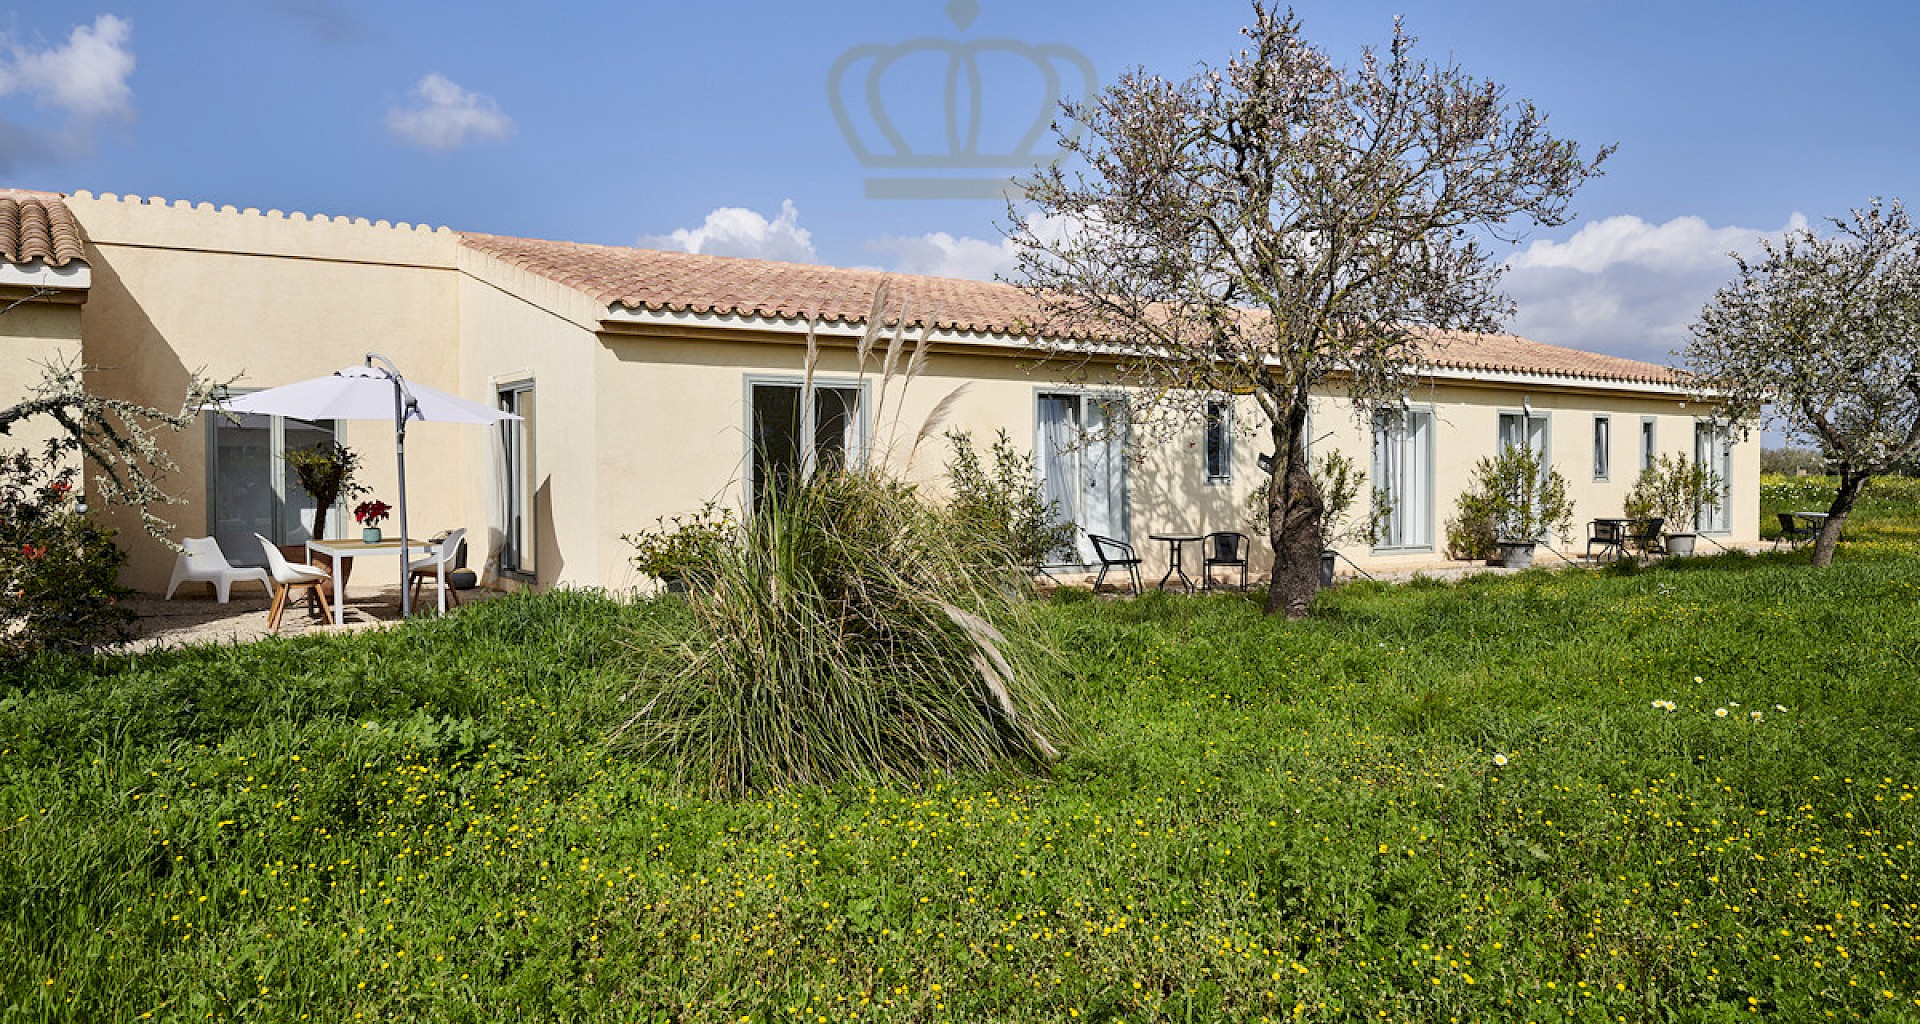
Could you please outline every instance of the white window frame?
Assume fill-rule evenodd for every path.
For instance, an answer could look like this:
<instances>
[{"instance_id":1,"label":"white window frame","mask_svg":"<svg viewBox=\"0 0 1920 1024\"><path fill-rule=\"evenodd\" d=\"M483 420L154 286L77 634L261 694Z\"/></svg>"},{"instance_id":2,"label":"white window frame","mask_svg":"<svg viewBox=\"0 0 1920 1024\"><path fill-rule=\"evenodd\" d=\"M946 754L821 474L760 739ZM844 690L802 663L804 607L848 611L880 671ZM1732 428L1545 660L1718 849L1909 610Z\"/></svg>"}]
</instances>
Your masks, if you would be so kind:
<instances>
[{"instance_id":1,"label":"white window frame","mask_svg":"<svg viewBox=\"0 0 1920 1024\"><path fill-rule=\"evenodd\" d=\"M538 479L537 439L538 393L534 379L525 378L494 382L496 407L525 417L519 420L502 420L500 427L503 489L500 495L501 533L502 538L497 565L500 576L525 581L535 580L538 568L538 515L532 483ZM521 516L524 550L514 546L512 524L516 512ZM532 400L532 415L526 415L526 402L515 396L528 395Z\"/></svg>"},{"instance_id":2,"label":"white window frame","mask_svg":"<svg viewBox=\"0 0 1920 1024\"><path fill-rule=\"evenodd\" d=\"M1597 482L1604 482L1610 480L1611 457L1611 416L1607 414L1595 414L1593 418L1594 470L1593 479Z\"/></svg>"},{"instance_id":3,"label":"white window frame","mask_svg":"<svg viewBox=\"0 0 1920 1024\"><path fill-rule=\"evenodd\" d=\"M741 485L744 498L743 508L753 509L756 499L753 488L755 450L753 390L758 387L780 387L800 390L801 435L799 439L803 474L810 476L816 468L817 452L815 448L816 410L809 393L824 390L850 390L856 392L855 436L848 447L847 457L850 464L865 458L871 441L872 380L856 377L815 375L810 384L803 375L777 374L746 374L743 379L743 455Z\"/></svg>"},{"instance_id":4,"label":"white window frame","mask_svg":"<svg viewBox=\"0 0 1920 1024\"><path fill-rule=\"evenodd\" d=\"M1706 535L1726 536L1733 532L1734 516L1732 478L1732 441L1729 430L1712 419L1695 419L1694 424L1694 459L1719 477L1720 507L1712 512L1703 508L1694 526L1697 532ZM1711 462L1699 459L1704 436L1706 445L1712 446L1708 452Z\"/></svg>"},{"instance_id":5,"label":"white window frame","mask_svg":"<svg viewBox=\"0 0 1920 1024\"><path fill-rule=\"evenodd\" d=\"M1387 523L1388 536L1380 538L1370 549L1377 554L1428 552L1435 550L1435 462L1438 419L1433 405L1404 405L1376 413L1371 428L1372 462L1365 491L1365 504L1358 511L1370 517L1373 513L1373 492L1379 488L1396 496L1396 505L1403 505L1409 497L1419 503L1425 538L1407 539L1403 526L1406 518L1398 507ZM1383 435L1402 446L1399 454L1400 479L1391 486L1382 488ZM1405 485L1410 465L1409 454L1424 463L1424 473L1416 471L1415 493L1408 496ZM1426 419L1424 442L1412 439L1418 432L1407 429L1404 419L1410 415ZM1399 430L1390 432L1383 422L1388 415L1402 418Z\"/></svg>"},{"instance_id":6,"label":"white window frame","mask_svg":"<svg viewBox=\"0 0 1920 1024\"><path fill-rule=\"evenodd\" d=\"M1207 401L1203 418L1202 455L1206 483L1210 485L1227 485L1233 482L1234 442L1234 404L1231 398L1214 398ZM1213 437L1216 426L1220 433L1221 465L1218 473L1213 463Z\"/></svg>"},{"instance_id":7,"label":"white window frame","mask_svg":"<svg viewBox=\"0 0 1920 1024\"><path fill-rule=\"evenodd\" d=\"M1658 457L1657 430L1657 418L1650 416L1642 416L1640 422L1641 426L1640 439L1640 471L1644 472L1652 468Z\"/></svg>"}]
</instances>

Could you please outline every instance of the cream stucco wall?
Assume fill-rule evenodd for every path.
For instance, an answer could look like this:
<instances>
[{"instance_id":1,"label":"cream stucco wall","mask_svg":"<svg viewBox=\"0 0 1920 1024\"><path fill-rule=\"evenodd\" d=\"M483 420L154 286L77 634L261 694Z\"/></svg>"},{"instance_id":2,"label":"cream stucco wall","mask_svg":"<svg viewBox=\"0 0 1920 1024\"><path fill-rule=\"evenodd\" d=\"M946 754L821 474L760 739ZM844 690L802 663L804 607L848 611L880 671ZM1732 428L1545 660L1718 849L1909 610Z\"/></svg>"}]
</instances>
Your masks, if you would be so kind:
<instances>
[{"instance_id":1,"label":"cream stucco wall","mask_svg":"<svg viewBox=\"0 0 1920 1024\"><path fill-rule=\"evenodd\" d=\"M44 366L76 363L81 357L81 328L80 301L84 292L66 291L50 296L33 297L33 288L0 287L0 309L14 307L0 317L0 407L10 406L24 398L39 381ZM0 436L0 446L7 449L36 448L58 432L43 416L18 422L8 435Z\"/></svg>"},{"instance_id":2,"label":"cream stucco wall","mask_svg":"<svg viewBox=\"0 0 1920 1024\"><path fill-rule=\"evenodd\" d=\"M321 218L80 194L67 200L86 237L93 282L81 316L87 363L98 368L91 385L100 392L166 408L176 407L194 371L247 390L291 383L358 363L369 350L391 357L411 379L448 390L459 390L459 316L454 236L448 232ZM481 511L467 484L480 472L464 442L467 427L415 423L408 433L410 530L417 537L468 523ZM209 534L206 418L168 445L179 468L167 486L186 503L157 511L177 524L176 538ZM346 423L343 440L362 455L363 481L390 504L395 499L397 474L390 423ZM123 579L138 590L162 589L175 555L146 535L124 509L108 512L131 556ZM370 564L356 579L385 577L390 566Z\"/></svg>"}]
</instances>

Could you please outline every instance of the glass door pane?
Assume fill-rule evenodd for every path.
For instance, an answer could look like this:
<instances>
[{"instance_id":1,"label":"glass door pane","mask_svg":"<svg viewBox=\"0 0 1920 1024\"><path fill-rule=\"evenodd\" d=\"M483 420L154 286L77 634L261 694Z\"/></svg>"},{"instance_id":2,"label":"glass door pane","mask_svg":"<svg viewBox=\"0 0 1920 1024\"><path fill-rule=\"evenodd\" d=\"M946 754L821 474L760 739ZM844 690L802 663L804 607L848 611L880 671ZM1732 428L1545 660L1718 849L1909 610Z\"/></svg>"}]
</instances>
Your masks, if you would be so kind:
<instances>
[{"instance_id":1,"label":"glass door pane","mask_svg":"<svg viewBox=\"0 0 1920 1024\"><path fill-rule=\"evenodd\" d=\"M801 389L797 386L756 384L751 387L751 484L753 501L756 505L774 490L799 477L804 465Z\"/></svg>"},{"instance_id":2,"label":"glass door pane","mask_svg":"<svg viewBox=\"0 0 1920 1024\"><path fill-rule=\"evenodd\" d=\"M327 538L338 538L340 534L338 510L330 508L321 532L314 531L315 517L314 501L301 484L294 469L281 458L283 499L277 532L281 543L300 544L317 535ZM335 434L331 426L287 418L283 422L282 453L334 440Z\"/></svg>"},{"instance_id":3,"label":"glass door pane","mask_svg":"<svg viewBox=\"0 0 1920 1024\"><path fill-rule=\"evenodd\" d=\"M214 449L211 464L209 530L231 564L257 566L266 564L266 557L255 537L256 533L277 541L273 480L272 417L251 414L238 416L237 423L223 416L214 416Z\"/></svg>"}]
</instances>

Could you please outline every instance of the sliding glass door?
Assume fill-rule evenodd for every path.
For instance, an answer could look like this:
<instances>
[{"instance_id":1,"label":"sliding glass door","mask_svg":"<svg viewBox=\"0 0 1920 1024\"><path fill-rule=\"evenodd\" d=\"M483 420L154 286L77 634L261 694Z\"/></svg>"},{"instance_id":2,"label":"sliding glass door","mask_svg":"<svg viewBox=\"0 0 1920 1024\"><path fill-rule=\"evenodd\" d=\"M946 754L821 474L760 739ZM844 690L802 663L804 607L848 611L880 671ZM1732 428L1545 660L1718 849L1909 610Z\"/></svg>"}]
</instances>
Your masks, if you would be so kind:
<instances>
[{"instance_id":1,"label":"sliding glass door","mask_svg":"<svg viewBox=\"0 0 1920 1024\"><path fill-rule=\"evenodd\" d=\"M1076 526L1072 548L1064 547L1048 556L1050 564L1088 564L1095 560L1088 533L1129 541L1126 451L1128 439L1124 403L1114 396L1043 392L1037 399L1037 444L1044 496L1054 506L1058 521Z\"/></svg>"},{"instance_id":2,"label":"sliding glass door","mask_svg":"<svg viewBox=\"0 0 1920 1024\"><path fill-rule=\"evenodd\" d=\"M333 421L311 422L274 416L247 414L232 419L219 415L209 416L211 435L208 462L208 529L230 562L237 565L265 565L265 555L254 535L258 534L280 545L302 544L313 535L315 506L284 457L288 451L338 439ZM338 537L343 517L338 509L328 510L325 535Z\"/></svg>"}]
</instances>

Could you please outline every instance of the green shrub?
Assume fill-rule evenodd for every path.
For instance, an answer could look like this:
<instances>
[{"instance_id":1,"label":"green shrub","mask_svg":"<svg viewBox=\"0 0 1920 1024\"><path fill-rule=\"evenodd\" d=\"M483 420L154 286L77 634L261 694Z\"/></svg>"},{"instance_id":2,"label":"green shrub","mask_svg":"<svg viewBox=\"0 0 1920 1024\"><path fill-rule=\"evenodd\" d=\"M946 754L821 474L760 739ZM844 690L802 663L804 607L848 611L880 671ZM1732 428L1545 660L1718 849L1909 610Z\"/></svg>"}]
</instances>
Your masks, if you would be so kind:
<instances>
[{"instance_id":1,"label":"green shrub","mask_svg":"<svg viewBox=\"0 0 1920 1024\"><path fill-rule=\"evenodd\" d=\"M95 526L82 510L75 488L77 470L71 465L57 469L23 450L0 459L0 663L19 660L38 652L82 652L125 639L132 616L117 600L129 592L118 584L118 573L127 556L112 543L113 531Z\"/></svg>"},{"instance_id":2,"label":"green shrub","mask_svg":"<svg viewBox=\"0 0 1920 1024\"><path fill-rule=\"evenodd\" d=\"M731 510L722 508L715 501L707 501L694 513L657 519L657 528L624 535L622 539L635 549L629 560L634 568L665 583L705 583L711 580L716 562L727 545L736 539L737 527Z\"/></svg>"},{"instance_id":3,"label":"green shrub","mask_svg":"<svg viewBox=\"0 0 1920 1024\"><path fill-rule=\"evenodd\" d=\"M1448 558L1458 560L1485 560L1497 557L1496 513L1491 496L1475 488L1462 493L1456 500L1456 514L1445 521L1446 553Z\"/></svg>"},{"instance_id":4,"label":"green shrub","mask_svg":"<svg viewBox=\"0 0 1920 1024\"><path fill-rule=\"evenodd\" d=\"M328 511L343 499L349 500L370 493L370 489L358 482L355 478L359 468L359 455L336 441L328 440L307 447L290 450L282 458L293 469L302 488L314 501L316 512L311 533L313 540L324 539Z\"/></svg>"},{"instance_id":5,"label":"green shrub","mask_svg":"<svg viewBox=\"0 0 1920 1024\"><path fill-rule=\"evenodd\" d=\"M879 470L854 468L818 474L767 494L741 526L737 540L715 551L710 585L692 593L682 618L652 620L640 627L634 646L649 661L629 699L637 708L615 737L664 763L684 786L725 794L844 779L907 781L933 770L984 769L1001 763L1038 763L1053 758L1064 722L1036 674L1045 655L1030 638L1025 570L968 556L953 540L949 516Z\"/></svg>"},{"instance_id":6,"label":"green shrub","mask_svg":"<svg viewBox=\"0 0 1920 1024\"><path fill-rule=\"evenodd\" d=\"M1641 472L1626 501L1625 512L1631 518L1657 517L1663 520L1665 533L1691 533L1702 511L1717 509L1720 502L1720 478L1706 467L1692 462L1685 454L1665 453Z\"/></svg>"},{"instance_id":7,"label":"green shrub","mask_svg":"<svg viewBox=\"0 0 1920 1024\"><path fill-rule=\"evenodd\" d=\"M1073 524L1061 520L1058 503L1046 500L1033 455L1016 451L1006 430L1001 429L990 448L992 467L984 467L969 432L951 429L946 435L952 450L947 466L950 493L949 512L971 551L1026 568L1046 562L1048 554L1073 542Z\"/></svg>"},{"instance_id":8,"label":"green shrub","mask_svg":"<svg viewBox=\"0 0 1920 1024\"><path fill-rule=\"evenodd\" d=\"M1565 541L1570 535L1573 506L1567 495L1567 483L1558 470L1548 467L1530 445L1508 445L1496 456L1478 460L1471 485L1456 500L1456 514L1445 523L1449 558L1491 559L1502 541L1531 541L1551 534Z\"/></svg>"}]
</instances>

